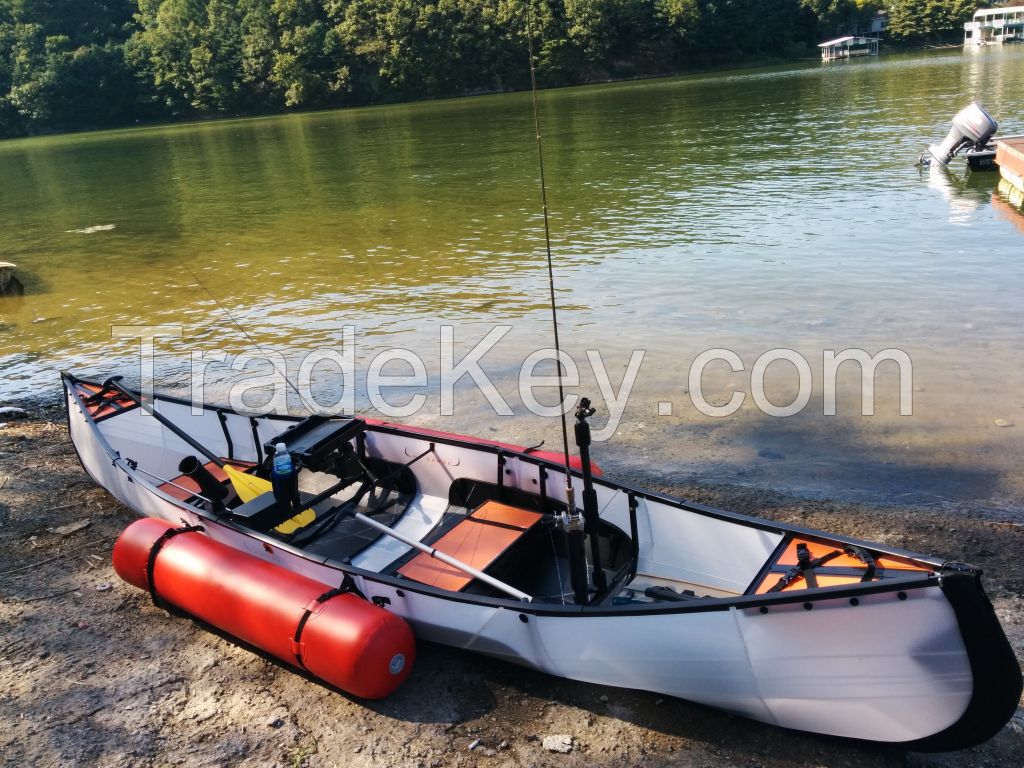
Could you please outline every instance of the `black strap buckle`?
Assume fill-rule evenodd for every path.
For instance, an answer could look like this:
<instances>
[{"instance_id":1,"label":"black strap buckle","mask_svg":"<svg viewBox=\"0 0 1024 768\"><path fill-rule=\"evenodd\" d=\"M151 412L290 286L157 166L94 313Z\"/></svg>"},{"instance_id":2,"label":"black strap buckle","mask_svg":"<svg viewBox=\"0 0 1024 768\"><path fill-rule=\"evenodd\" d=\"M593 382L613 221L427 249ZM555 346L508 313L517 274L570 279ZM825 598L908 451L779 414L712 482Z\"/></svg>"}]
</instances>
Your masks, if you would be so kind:
<instances>
[{"instance_id":1,"label":"black strap buckle","mask_svg":"<svg viewBox=\"0 0 1024 768\"><path fill-rule=\"evenodd\" d=\"M817 588L818 584L814 570L844 553L840 550L835 550L812 560L806 543L797 543L797 554L798 564L784 575L778 581L768 592L780 592L797 580L803 578L807 583L808 588Z\"/></svg>"}]
</instances>

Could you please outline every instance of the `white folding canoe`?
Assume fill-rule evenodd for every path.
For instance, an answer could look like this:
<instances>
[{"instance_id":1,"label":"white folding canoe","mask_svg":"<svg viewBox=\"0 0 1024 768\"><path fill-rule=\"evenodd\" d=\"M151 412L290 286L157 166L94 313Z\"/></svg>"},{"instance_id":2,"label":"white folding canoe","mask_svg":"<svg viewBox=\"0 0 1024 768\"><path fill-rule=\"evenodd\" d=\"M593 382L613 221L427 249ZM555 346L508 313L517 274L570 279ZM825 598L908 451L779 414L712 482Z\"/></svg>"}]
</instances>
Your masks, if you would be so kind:
<instances>
[{"instance_id":1,"label":"white folding canoe","mask_svg":"<svg viewBox=\"0 0 1024 768\"><path fill-rule=\"evenodd\" d=\"M115 382L89 382L64 373L70 434L84 468L94 480L140 515L202 526L204 536L328 585L352 584L363 597L407 620L417 636L572 679L681 697L786 728L927 749L957 749L978 743L997 733L1017 709L1022 687L1021 670L982 587L979 569L876 544L706 507L593 477L600 522L587 526L588 591L573 594L564 522L565 469L557 456L499 443L361 419L252 417L210 405L194 415L191 403L161 395L145 405ZM282 440L305 461L298 488L308 510L298 517L267 494L246 502L237 497L219 464L256 476L267 477L267 447ZM196 454L219 459L205 464L225 492L214 493L179 470ZM584 490L579 465L571 473L572 486Z\"/></svg>"}]
</instances>

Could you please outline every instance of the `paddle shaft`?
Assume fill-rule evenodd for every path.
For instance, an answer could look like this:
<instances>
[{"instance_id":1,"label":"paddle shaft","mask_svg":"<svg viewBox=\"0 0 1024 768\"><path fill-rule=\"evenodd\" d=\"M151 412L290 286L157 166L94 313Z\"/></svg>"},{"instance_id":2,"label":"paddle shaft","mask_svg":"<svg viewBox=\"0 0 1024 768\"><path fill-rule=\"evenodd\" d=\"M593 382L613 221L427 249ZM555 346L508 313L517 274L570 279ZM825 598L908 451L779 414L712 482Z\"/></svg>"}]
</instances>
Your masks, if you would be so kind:
<instances>
[{"instance_id":1,"label":"paddle shaft","mask_svg":"<svg viewBox=\"0 0 1024 768\"><path fill-rule=\"evenodd\" d=\"M131 391L122 386L119 381L119 377L113 377L104 382L104 386L114 389L124 396L137 403L141 408L174 434L219 467L224 468L224 461L181 429L169 419L156 411L154 407L143 402L141 398Z\"/></svg>"},{"instance_id":2,"label":"paddle shaft","mask_svg":"<svg viewBox=\"0 0 1024 768\"><path fill-rule=\"evenodd\" d=\"M447 554L404 535L360 513L354 513L353 517L383 533L388 535L461 571L515 598L529 603L533 598L529 595Z\"/></svg>"}]
</instances>

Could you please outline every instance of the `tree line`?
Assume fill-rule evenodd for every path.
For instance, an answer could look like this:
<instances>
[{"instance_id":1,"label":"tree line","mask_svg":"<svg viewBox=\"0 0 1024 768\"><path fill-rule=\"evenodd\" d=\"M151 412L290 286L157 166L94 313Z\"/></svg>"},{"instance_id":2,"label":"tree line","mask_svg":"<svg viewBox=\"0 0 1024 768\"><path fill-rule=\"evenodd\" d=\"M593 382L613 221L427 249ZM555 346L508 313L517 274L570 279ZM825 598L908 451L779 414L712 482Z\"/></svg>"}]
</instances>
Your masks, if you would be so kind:
<instances>
[{"instance_id":1,"label":"tree line","mask_svg":"<svg viewBox=\"0 0 1024 768\"><path fill-rule=\"evenodd\" d=\"M539 84L544 87L699 68L756 56L798 57L814 55L818 40L866 21L884 6L889 11L891 35L905 40L960 28L979 3L967 0L0 0L0 137L106 127L148 121L335 107L525 88L528 84L526 45L528 4L536 51Z\"/></svg>"}]
</instances>

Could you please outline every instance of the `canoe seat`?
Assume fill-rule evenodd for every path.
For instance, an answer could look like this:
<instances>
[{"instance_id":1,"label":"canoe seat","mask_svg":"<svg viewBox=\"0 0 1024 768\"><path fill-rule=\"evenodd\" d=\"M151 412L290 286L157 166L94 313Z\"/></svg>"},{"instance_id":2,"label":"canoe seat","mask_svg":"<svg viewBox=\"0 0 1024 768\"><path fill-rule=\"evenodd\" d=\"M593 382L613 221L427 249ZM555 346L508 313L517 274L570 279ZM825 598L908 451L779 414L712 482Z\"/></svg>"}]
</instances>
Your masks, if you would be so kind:
<instances>
[{"instance_id":1,"label":"canoe seat","mask_svg":"<svg viewBox=\"0 0 1024 768\"><path fill-rule=\"evenodd\" d=\"M485 570L541 520L542 514L493 501L486 501L433 544L433 548L480 570ZM424 551L398 569L398 573L411 580L449 591L461 591L472 583L473 577L436 559Z\"/></svg>"},{"instance_id":2,"label":"canoe seat","mask_svg":"<svg viewBox=\"0 0 1024 768\"><path fill-rule=\"evenodd\" d=\"M181 475L159 486L159 490L181 501L188 501L201 492L197 483L190 477L186 475ZM226 485L230 482L228 476L220 466L211 461L203 465L217 480ZM252 470L256 465L251 462L222 458L222 461L244 472Z\"/></svg>"}]
</instances>

